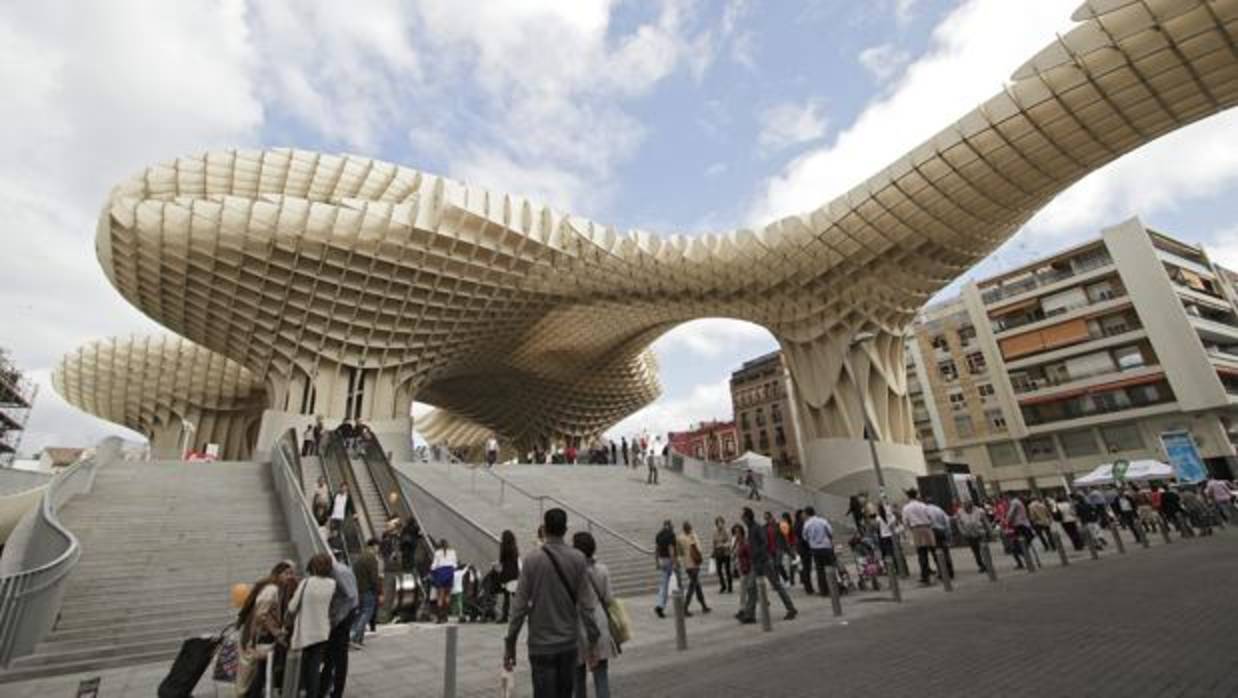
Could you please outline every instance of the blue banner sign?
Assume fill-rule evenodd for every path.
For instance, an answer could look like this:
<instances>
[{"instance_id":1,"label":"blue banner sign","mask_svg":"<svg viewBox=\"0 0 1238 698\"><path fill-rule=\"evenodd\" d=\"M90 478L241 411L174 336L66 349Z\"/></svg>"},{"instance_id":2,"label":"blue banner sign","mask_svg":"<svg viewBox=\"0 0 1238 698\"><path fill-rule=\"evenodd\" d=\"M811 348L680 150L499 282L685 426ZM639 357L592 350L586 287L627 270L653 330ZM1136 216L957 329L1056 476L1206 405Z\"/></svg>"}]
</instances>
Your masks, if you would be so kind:
<instances>
[{"instance_id":1,"label":"blue banner sign","mask_svg":"<svg viewBox=\"0 0 1238 698\"><path fill-rule=\"evenodd\" d=\"M1174 467L1178 481L1182 483L1195 483L1204 481L1207 477L1207 470L1200 456L1192 435L1186 431L1163 432L1160 437L1168 461Z\"/></svg>"}]
</instances>

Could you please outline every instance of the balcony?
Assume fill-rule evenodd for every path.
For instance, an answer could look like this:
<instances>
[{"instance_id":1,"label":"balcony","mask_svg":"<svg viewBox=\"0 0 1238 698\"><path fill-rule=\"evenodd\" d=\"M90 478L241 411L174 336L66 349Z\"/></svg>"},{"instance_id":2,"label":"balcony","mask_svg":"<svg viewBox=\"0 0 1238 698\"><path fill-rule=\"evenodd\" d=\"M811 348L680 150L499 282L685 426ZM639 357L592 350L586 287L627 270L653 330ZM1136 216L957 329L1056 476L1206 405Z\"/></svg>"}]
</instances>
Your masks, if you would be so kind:
<instances>
[{"instance_id":1,"label":"balcony","mask_svg":"<svg viewBox=\"0 0 1238 698\"><path fill-rule=\"evenodd\" d=\"M994 321L993 326L995 338L1000 339L1026 331L1048 327L1065 321L1082 317L1091 317L1107 311L1118 309L1130 304L1126 292L1118 293L1069 308L1064 308L1052 314L1030 313L1008 323Z\"/></svg>"},{"instance_id":2,"label":"balcony","mask_svg":"<svg viewBox=\"0 0 1238 698\"><path fill-rule=\"evenodd\" d=\"M1055 395L1058 392L1084 389L1114 381L1131 379L1160 373L1162 369L1159 364L1145 364L1143 365L1118 368L1100 373L1054 379L1047 376L1016 382L1012 380L1012 385L1021 402L1026 398L1033 399Z\"/></svg>"},{"instance_id":3,"label":"balcony","mask_svg":"<svg viewBox=\"0 0 1238 698\"><path fill-rule=\"evenodd\" d=\"M1175 401L1173 393L1159 371L1149 375L1128 378L1117 382L1108 382L1088 388L1077 388L1063 395L1050 395L1035 399L1024 398L1020 402L1024 420L1029 427L1051 424L1141 408L1166 405Z\"/></svg>"},{"instance_id":4,"label":"balcony","mask_svg":"<svg viewBox=\"0 0 1238 698\"><path fill-rule=\"evenodd\" d=\"M1053 362L1078 355L1131 343L1146 338L1146 332L1141 326L1127 326L1114 331L1101 330L1089 333L1089 338L1079 343L1073 344L1057 349L1042 352L1023 358L1006 362L1007 371L1015 371Z\"/></svg>"},{"instance_id":5,"label":"balcony","mask_svg":"<svg viewBox=\"0 0 1238 698\"><path fill-rule=\"evenodd\" d=\"M1105 254L1072 260L1072 269L1054 268L1034 273L1011 282L982 290L981 297L983 304L987 306L1037 290L1113 265L1112 259Z\"/></svg>"}]
</instances>

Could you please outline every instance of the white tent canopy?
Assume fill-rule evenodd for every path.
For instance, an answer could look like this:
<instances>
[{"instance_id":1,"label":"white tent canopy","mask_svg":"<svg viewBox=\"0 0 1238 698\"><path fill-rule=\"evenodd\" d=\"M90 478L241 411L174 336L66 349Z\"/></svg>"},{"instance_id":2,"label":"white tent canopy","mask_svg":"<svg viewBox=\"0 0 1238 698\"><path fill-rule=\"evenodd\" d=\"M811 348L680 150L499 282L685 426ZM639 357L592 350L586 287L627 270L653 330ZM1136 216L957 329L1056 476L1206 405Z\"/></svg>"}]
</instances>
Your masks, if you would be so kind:
<instances>
[{"instance_id":1,"label":"white tent canopy","mask_svg":"<svg viewBox=\"0 0 1238 698\"><path fill-rule=\"evenodd\" d=\"M1135 460L1130 462L1123 481L1141 481L1175 479L1175 472L1172 466L1156 460ZM1072 483L1076 486L1091 486L1110 485L1114 484L1113 469L1113 463L1107 463L1099 466L1091 472L1075 479Z\"/></svg>"},{"instance_id":2,"label":"white tent canopy","mask_svg":"<svg viewBox=\"0 0 1238 698\"><path fill-rule=\"evenodd\" d=\"M755 473L765 475L773 475L773 466L772 459L766 456L750 451L748 451L732 461L731 465L746 469L750 469Z\"/></svg>"}]
</instances>

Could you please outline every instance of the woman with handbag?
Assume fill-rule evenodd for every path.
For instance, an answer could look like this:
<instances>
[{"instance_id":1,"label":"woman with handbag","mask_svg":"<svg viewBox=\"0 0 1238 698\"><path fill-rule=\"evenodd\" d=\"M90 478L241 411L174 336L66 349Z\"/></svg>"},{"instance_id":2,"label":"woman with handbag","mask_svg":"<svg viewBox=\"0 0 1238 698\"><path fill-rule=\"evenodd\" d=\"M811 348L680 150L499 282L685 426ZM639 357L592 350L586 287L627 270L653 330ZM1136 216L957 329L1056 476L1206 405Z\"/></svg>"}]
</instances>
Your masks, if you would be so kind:
<instances>
[{"instance_id":1,"label":"woman with handbag","mask_svg":"<svg viewBox=\"0 0 1238 698\"><path fill-rule=\"evenodd\" d=\"M439 539L431 566L431 575L432 585L435 591L436 623L443 623L447 621L450 610L451 596L455 581L455 574L458 563L456 552L449 545L446 539Z\"/></svg>"},{"instance_id":2,"label":"woman with handbag","mask_svg":"<svg viewBox=\"0 0 1238 698\"><path fill-rule=\"evenodd\" d=\"M684 613L685 617L692 617L689 608L694 595L699 602L703 613L708 614L711 610L705 601L699 577L700 570L703 560L700 541L689 522L685 521L682 525L682 532L677 541L681 557L681 565L686 572L689 580L688 586L685 594Z\"/></svg>"},{"instance_id":3,"label":"woman with handbag","mask_svg":"<svg viewBox=\"0 0 1238 698\"><path fill-rule=\"evenodd\" d=\"M281 598L282 588L288 580L295 577L295 569L290 561L282 561L275 566L267 577L255 583L249 595L238 614L236 626L239 632L238 651L238 660L235 689L237 697L261 697L265 688L263 678L267 662L272 661L277 643L286 645Z\"/></svg>"},{"instance_id":4,"label":"woman with handbag","mask_svg":"<svg viewBox=\"0 0 1238 698\"><path fill-rule=\"evenodd\" d=\"M594 656L597 661L593 669L594 689L597 698L609 698L608 666L610 660L617 656L620 650L615 640L616 632L612 625L610 609L615 600L607 566L595 560L596 541L587 530L574 533L572 545L585 556L587 565L587 580L597 600L593 610L595 621L600 633L595 647ZM587 698L587 659L588 641L583 622L578 625L580 638L573 698Z\"/></svg>"}]
</instances>

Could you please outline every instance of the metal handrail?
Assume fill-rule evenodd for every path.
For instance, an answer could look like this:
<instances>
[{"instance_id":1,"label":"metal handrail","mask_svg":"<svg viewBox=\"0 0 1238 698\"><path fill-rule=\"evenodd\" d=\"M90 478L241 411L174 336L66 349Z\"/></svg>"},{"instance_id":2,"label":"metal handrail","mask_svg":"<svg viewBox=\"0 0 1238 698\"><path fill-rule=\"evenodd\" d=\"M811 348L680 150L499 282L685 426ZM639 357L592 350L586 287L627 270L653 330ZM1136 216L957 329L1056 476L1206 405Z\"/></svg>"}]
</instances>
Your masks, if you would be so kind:
<instances>
[{"instance_id":1,"label":"metal handrail","mask_svg":"<svg viewBox=\"0 0 1238 698\"><path fill-rule=\"evenodd\" d=\"M293 463L299 464L296 431L291 429L278 440L273 448L271 461L273 484L279 496L290 538L293 542L302 568L308 563L310 557L320 553L330 554L330 549L305 499L302 489L302 477L294 472Z\"/></svg>"},{"instance_id":2,"label":"metal handrail","mask_svg":"<svg viewBox=\"0 0 1238 698\"><path fill-rule=\"evenodd\" d=\"M465 466L476 470L480 468L483 472L500 481L504 487L509 487L528 498L537 501L541 510L545 511L545 502L549 501L585 520L587 526L590 531L596 528L643 554L653 556L655 551L651 548L644 547L589 515L584 513L555 496L534 494L494 472L493 468L473 464ZM499 496L502 500L502 489Z\"/></svg>"},{"instance_id":3,"label":"metal handrail","mask_svg":"<svg viewBox=\"0 0 1238 698\"><path fill-rule=\"evenodd\" d=\"M100 444L94 456L76 463L54 477L45 490L38 505L25 515L10 537L7 557L0 561L1 568L15 567L17 571L0 576L0 667L7 667L13 658L31 653L35 646L52 628L58 616L67 579L81 557L81 546L78 538L59 521L58 512L73 496L92 491L96 469L102 460L98 450L107 450L113 454L119 450L119 439L111 437ZM51 548L51 560L30 562L29 558L47 558L39 552Z\"/></svg>"}]
</instances>

